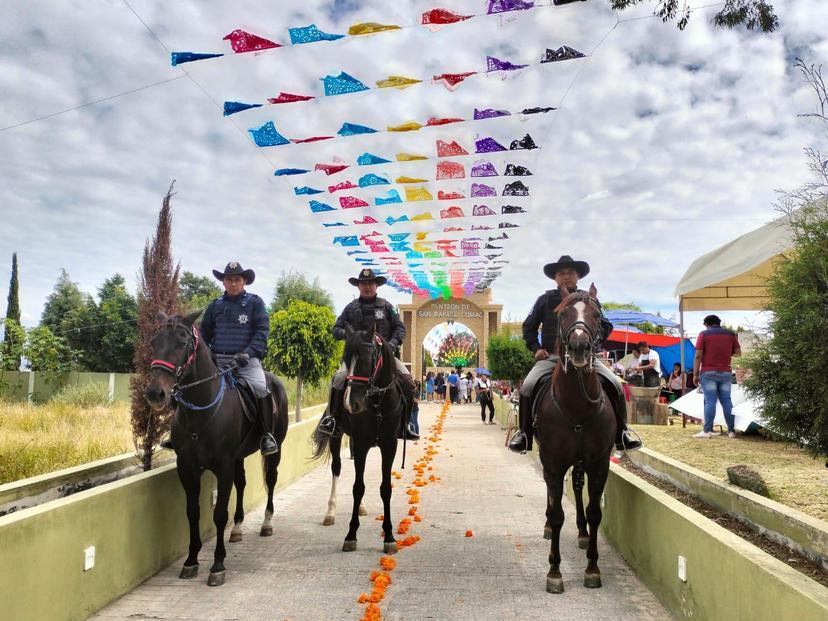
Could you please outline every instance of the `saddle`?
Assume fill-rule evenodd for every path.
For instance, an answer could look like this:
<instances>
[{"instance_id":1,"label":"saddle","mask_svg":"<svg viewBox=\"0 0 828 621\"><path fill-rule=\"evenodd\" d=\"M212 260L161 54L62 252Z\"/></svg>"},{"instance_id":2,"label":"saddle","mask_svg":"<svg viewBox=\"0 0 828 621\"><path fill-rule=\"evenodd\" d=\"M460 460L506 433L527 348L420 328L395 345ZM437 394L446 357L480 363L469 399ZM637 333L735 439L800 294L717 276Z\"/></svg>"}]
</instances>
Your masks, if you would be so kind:
<instances>
[{"instance_id":1,"label":"saddle","mask_svg":"<svg viewBox=\"0 0 828 621\"><path fill-rule=\"evenodd\" d=\"M258 420L258 401L256 396L246 379L240 376L234 370L233 375L234 384L245 416L251 424L256 424Z\"/></svg>"},{"instance_id":2,"label":"saddle","mask_svg":"<svg viewBox=\"0 0 828 621\"><path fill-rule=\"evenodd\" d=\"M536 427L537 421L537 411L538 405L543 399L547 392L551 391L552 381L552 373L539 379L531 397L531 409L533 420L533 427ZM599 382L601 387L605 393L613 409L613 413L617 416L619 407L618 400L624 398L623 394L619 394L615 386L607 379L599 375Z\"/></svg>"}]
</instances>

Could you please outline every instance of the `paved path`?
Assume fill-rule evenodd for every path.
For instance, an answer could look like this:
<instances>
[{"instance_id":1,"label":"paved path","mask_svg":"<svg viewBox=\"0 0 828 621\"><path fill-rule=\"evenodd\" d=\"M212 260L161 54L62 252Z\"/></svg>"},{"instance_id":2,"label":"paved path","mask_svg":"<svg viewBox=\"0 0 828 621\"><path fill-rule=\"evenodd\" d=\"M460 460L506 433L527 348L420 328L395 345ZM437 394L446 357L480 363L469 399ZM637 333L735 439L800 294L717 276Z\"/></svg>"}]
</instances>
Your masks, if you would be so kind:
<instances>
[{"instance_id":1,"label":"paved path","mask_svg":"<svg viewBox=\"0 0 828 621\"><path fill-rule=\"evenodd\" d=\"M475 406L455 406L450 409L428 475L435 474L440 480L419 489L421 522L413 522L408 535L420 535L420 542L397 553L392 581L378 607L385 621L452 620L490 621L627 619L666 620L670 615L613 550L600 539L599 549L604 588L584 589L581 578L586 564L584 552L577 549L572 504L566 503L567 520L562 537L562 566L566 591L562 596L545 593L549 542L542 540L546 489L536 464L503 448L503 433L498 426L482 425ZM340 552L351 510L352 461L345 459L338 497L337 525L322 527L330 484L329 468L321 466L277 495L273 538L258 538L263 507L255 509L245 521L244 542L228 545L226 585L216 588L206 587L206 574L212 559L213 541L206 541L201 556L202 575L191 581L177 579L183 558L93 617L97 619L279 620L302 621L359 620L366 612L366 605L357 603L359 593L371 593L370 573L378 569L382 551L379 523L373 519L382 510L379 495L379 452L374 449L368 456L366 503L369 515L363 519L357 552ZM402 479L396 481L392 504L394 525L408 515L408 497L404 492L415 476L409 465L422 456L427 443L408 444L408 463ZM422 405L420 417L422 430L433 424L439 411L436 405ZM474 537L463 536L472 529Z\"/></svg>"}]
</instances>

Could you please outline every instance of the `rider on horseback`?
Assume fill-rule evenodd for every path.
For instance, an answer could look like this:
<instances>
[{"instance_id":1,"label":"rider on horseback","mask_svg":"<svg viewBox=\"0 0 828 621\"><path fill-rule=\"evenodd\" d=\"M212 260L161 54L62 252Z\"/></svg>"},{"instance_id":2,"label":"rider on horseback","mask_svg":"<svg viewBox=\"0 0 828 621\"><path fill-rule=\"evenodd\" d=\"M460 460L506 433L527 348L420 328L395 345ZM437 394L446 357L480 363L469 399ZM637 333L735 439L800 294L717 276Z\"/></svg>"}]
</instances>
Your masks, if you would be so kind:
<instances>
[{"instance_id":1,"label":"rider on horseback","mask_svg":"<svg viewBox=\"0 0 828 621\"><path fill-rule=\"evenodd\" d=\"M266 352L269 329L269 318L264 302L259 296L245 291L244 287L254 282L255 274L252 269L244 270L238 262L230 261L223 272L213 270L214 276L224 284L225 290L224 294L210 303L204 312L200 327L202 339L211 348L219 366L225 366L232 362L237 365L236 374L245 380L256 397L258 417L263 431L260 447L262 455L270 455L279 452L278 443L268 430L273 428L273 401L267 387L265 375L261 362ZM165 448L173 448L168 440L160 444Z\"/></svg>"},{"instance_id":2,"label":"rider on horseback","mask_svg":"<svg viewBox=\"0 0 828 621\"><path fill-rule=\"evenodd\" d=\"M386 283L386 277L375 275L371 269L364 268L357 278L349 278L349 283L359 288L360 297L347 305L334 325L333 334L337 340L345 340L345 329L348 324L353 330L374 330L395 349L401 346L406 334L406 330L394 306L386 300L377 296L377 287ZM318 427L321 432L331 435L335 432L342 410L347 372L344 360L332 380L328 407ZM397 358L395 358L397 374L402 379L406 402L404 421L407 421L416 388L407 367ZM404 423L407 439L419 439L412 429Z\"/></svg>"},{"instance_id":3,"label":"rider on horseback","mask_svg":"<svg viewBox=\"0 0 828 621\"><path fill-rule=\"evenodd\" d=\"M535 363L520 388L519 413L521 428L509 444L509 450L520 452L532 449L534 423L533 400L539 380L550 377L559 361L555 351L560 335L557 316L555 310L567 294L577 291L577 281L589 273L589 265L583 261L574 261L569 255L563 255L557 262L544 265L544 274L557 282L558 288L547 291L538 298L531 312L523 323L523 336L528 348L534 353ZM620 381L603 363L596 363L595 368L613 405L617 423L616 446L618 450L633 450L641 447L642 443L631 436L626 424L626 403ZM602 315L601 329L596 342L601 343L612 331L612 324ZM541 343L538 343L538 331L542 324Z\"/></svg>"}]
</instances>

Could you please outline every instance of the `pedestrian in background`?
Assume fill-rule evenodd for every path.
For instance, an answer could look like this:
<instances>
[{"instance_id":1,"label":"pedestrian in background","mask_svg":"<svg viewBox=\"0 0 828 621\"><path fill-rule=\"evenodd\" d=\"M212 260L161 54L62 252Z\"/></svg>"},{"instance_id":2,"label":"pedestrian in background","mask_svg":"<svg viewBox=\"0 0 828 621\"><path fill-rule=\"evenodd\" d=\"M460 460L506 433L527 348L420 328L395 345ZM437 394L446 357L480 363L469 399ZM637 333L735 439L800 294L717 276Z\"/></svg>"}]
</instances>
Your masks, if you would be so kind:
<instances>
[{"instance_id":1,"label":"pedestrian in background","mask_svg":"<svg viewBox=\"0 0 828 621\"><path fill-rule=\"evenodd\" d=\"M417 385L416 396L413 401L412 408L409 419L409 426L415 434L419 435L419 424L418 419L421 384L419 381L415 381Z\"/></svg>"},{"instance_id":2,"label":"pedestrian in background","mask_svg":"<svg viewBox=\"0 0 828 621\"><path fill-rule=\"evenodd\" d=\"M486 409L489 408L489 419L488 424L494 425L494 409L492 387L490 379L484 374L480 373L476 381L476 386L481 408L481 417L483 424L486 424Z\"/></svg>"},{"instance_id":3,"label":"pedestrian in background","mask_svg":"<svg viewBox=\"0 0 828 621\"><path fill-rule=\"evenodd\" d=\"M731 395L732 377L731 356L741 356L741 350L737 335L732 331L722 327L720 318L715 315L709 315L702 320L706 328L697 338L694 362L694 377L697 378L704 395L704 426L702 431L694 435L695 438L709 438L714 435L713 428L717 401L721 403L728 432L728 438L734 438L735 434Z\"/></svg>"},{"instance_id":4,"label":"pedestrian in background","mask_svg":"<svg viewBox=\"0 0 828 621\"><path fill-rule=\"evenodd\" d=\"M426 402L431 403L434 399L434 388L435 390L434 373L429 371L426 376L426 380L425 384L426 386Z\"/></svg>"},{"instance_id":5,"label":"pedestrian in background","mask_svg":"<svg viewBox=\"0 0 828 621\"><path fill-rule=\"evenodd\" d=\"M459 376L456 370L452 370L447 379L447 383L449 388L449 398L452 404L457 404L458 386Z\"/></svg>"},{"instance_id":6,"label":"pedestrian in background","mask_svg":"<svg viewBox=\"0 0 828 621\"><path fill-rule=\"evenodd\" d=\"M682 396L686 390L686 385L685 374L682 372L680 363L674 363L672 372L667 381L667 389L676 399Z\"/></svg>"},{"instance_id":7,"label":"pedestrian in background","mask_svg":"<svg viewBox=\"0 0 828 621\"><path fill-rule=\"evenodd\" d=\"M463 404L467 402L468 392L468 379L462 374L458 376L457 389L458 394L457 399L458 403Z\"/></svg>"}]
</instances>

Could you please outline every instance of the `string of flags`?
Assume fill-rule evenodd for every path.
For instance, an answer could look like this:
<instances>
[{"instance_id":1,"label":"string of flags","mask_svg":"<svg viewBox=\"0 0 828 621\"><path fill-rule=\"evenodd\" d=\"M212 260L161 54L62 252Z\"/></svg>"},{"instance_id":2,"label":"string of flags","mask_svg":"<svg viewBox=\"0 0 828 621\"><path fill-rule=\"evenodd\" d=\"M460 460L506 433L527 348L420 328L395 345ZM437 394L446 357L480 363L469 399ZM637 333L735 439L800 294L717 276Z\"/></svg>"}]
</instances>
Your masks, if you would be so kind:
<instances>
[{"instance_id":1,"label":"string of flags","mask_svg":"<svg viewBox=\"0 0 828 621\"><path fill-rule=\"evenodd\" d=\"M273 174L284 179L289 201L315 218L333 246L341 249L347 258L388 278L388 285L401 292L430 297L460 296L487 289L502 273L515 240L514 232L526 224L525 216L530 213L531 187L538 170L527 155L543 147L525 129L511 140L502 140L503 131L488 131L471 139L440 135L430 153L405 150L382 155L366 151L347 160L334 156L309 166L291 162L276 169ZM488 54L484 67L471 71L444 72L430 77L392 74L372 82L361 79L347 69L319 78L319 90L283 90L261 101L224 100L224 117L266 106L307 103L322 98L389 89L402 90L423 85L442 85L452 93L470 78L492 74L510 75L528 68L586 58L586 54L568 45L546 48L536 63L522 63ZM236 28L224 37L235 54L270 52L283 47L328 42L420 27L434 30L469 20L580 2L576 0L482 0L486 12L463 14L439 7L423 12L416 24L404 25L376 22L356 23L345 32L326 32L314 23L288 29L288 40L278 40ZM470 122L489 121L488 129L500 128L503 123L539 118L556 109L550 106L513 109L479 106L468 116L431 116L427 120L388 124L342 122L336 132L290 138L280 131L272 119L247 131L258 148L304 144L303 155L316 144L350 138L349 145L374 134L392 136ZM221 57L224 53L171 52L172 66ZM287 178L308 175L307 181L290 183Z\"/></svg>"},{"instance_id":2,"label":"string of flags","mask_svg":"<svg viewBox=\"0 0 828 621\"><path fill-rule=\"evenodd\" d=\"M488 0L486 13L464 15L442 8L436 8L423 12L418 23L409 25L383 24L375 22L358 23L350 27L347 33L328 33L321 30L314 24L288 29L289 44L279 42L236 28L222 39L228 41L234 54L257 53L281 48L306 44L337 41L349 37L357 37L392 31L401 31L407 28L422 26L435 30L475 18L519 11L525 11L569 4L582 0L554 0L550 3L543 3L539 1L507 0ZM176 66L186 63L224 57L224 53L171 52L171 65Z\"/></svg>"},{"instance_id":3,"label":"string of flags","mask_svg":"<svg viewBox=\"0 0 828 621\"><path fill-rule=\"evenodd\" d=\"M323 84L323 95L308 95L280 92L276 97L268 98L265 102L272 105L307 102L317 98L359 93L365 91L393 88L401 90L417 85L428 83L443 86L452 92L465 80L473 76L504 72L510 72L554 62L583 58L587 55L565 45L555 49L547 48L538 63L517 64L491 56L486 56L486 70L449 73L433 75L430 81L422 78L413 78L395 75L376 81L374 87L370 87L362 81L343 71L336 76L328 75L320 79ZM263 107L265 103L249 103L237 101L225 101L223 107L223 116L228 116L247 110Z\"/></svg>"}]
</instances>

